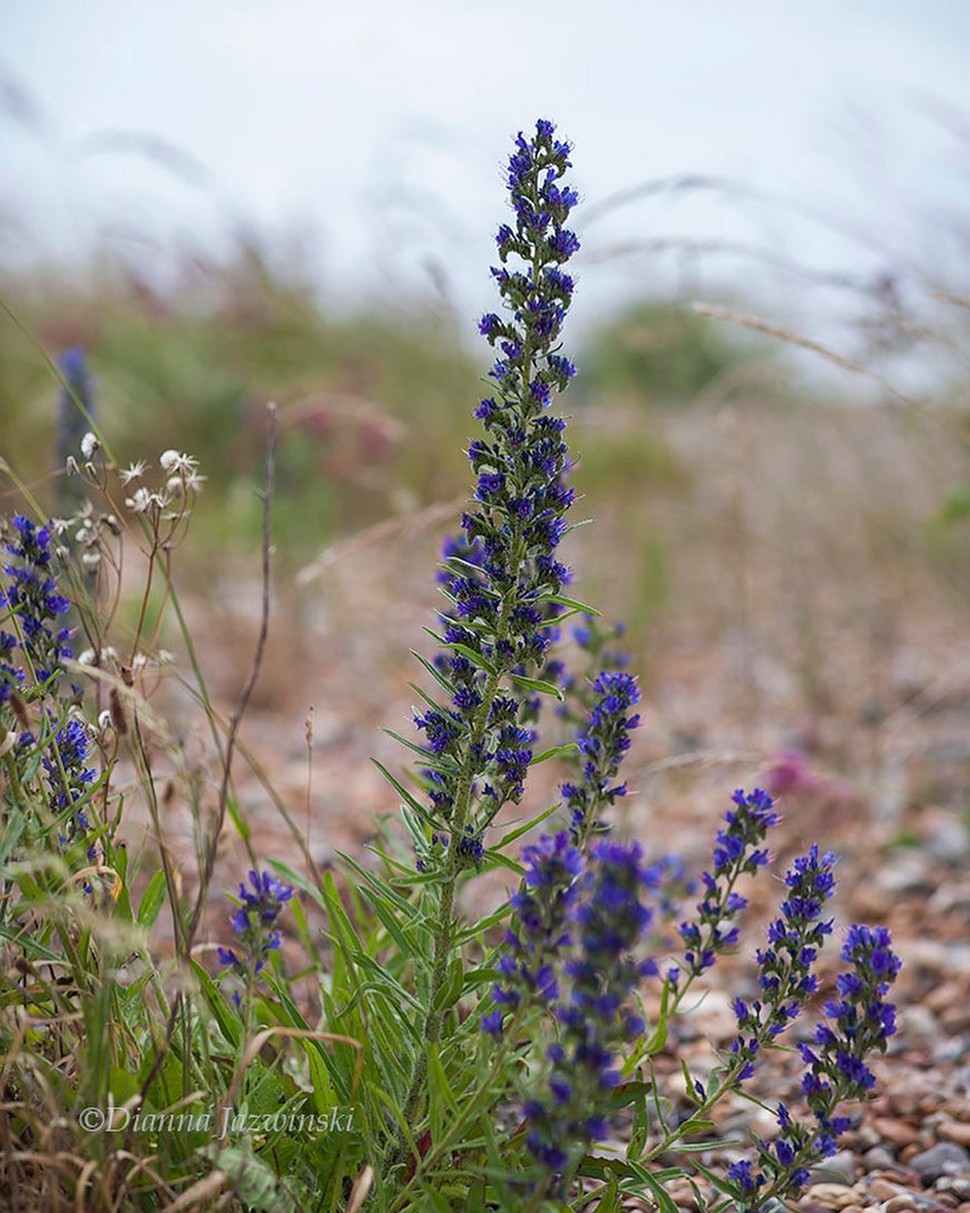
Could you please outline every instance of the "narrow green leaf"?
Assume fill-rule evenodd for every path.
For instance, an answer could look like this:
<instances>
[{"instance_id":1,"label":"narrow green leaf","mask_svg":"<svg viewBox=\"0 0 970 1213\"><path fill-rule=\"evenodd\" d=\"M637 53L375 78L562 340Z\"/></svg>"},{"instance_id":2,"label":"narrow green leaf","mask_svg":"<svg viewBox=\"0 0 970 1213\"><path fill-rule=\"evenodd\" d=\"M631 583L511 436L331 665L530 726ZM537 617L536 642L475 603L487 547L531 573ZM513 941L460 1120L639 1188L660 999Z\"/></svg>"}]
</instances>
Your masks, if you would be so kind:
<instances>
[{"instance_id":1,"label":"narrow green leaf","mask_svg":"<svg viewBox=\"0 0 970 1213\"><path fill-rule=\"evenodd\" d=\"M266 862L274 871L285 878L287 882L306 894L322 909L327 908L321 891L301 873L282 861L270 858Z\"/></svg>"},{"instance_id":2,"label":"narrow green leaf","mask_svg":"<svg viewBox=\"0 0 970 1213\"><path fill-rule=\"evenodd\" d=\"M482 655L463 643L457 641L449 642L438 640L442 647L465 657L474 665L489 674L494 674L494 667ZM461 626L466 626L467 621L461 620Z\"/></svg>"},{"instance_id":3,"label":"narrow green leaf","mask_svg":"<svg viewBox=\"0 0 970 1213\"><path fill-rule=\"evenodd\" d=\"M328 916L331 936L346 958L350 958L354 952L362 947L356 928L348 916L340 899L332 873L328 872L324 876L323 887L321 891L325 909Z\"/></svg>"},{"instance_id":4,"label":"narrow green leaf","mask_svg":"<svg viewBox=\"0 0 970 1213\"><path fill-rule=\"evenodd\" d=\"M337 851L338 855L365 883L378 892L399 910L401 914L406 915L409 920L413 920L415 915L415 909L410 903L376 875L364 868L345 852Z\"/></svg>"},{"instance_id":5,"label":"narrow green leaf","mask_svg":"<svg viewBox=\"0 0 970 1213\"><path fill-rule=\"evenodd\" d=\"M408 683L409 688L423 700L426 706L442 714L446 712L445 708L426 692L417 684L413 682Z\"/></svg>"},{"instance_id":6,"label":"narrow green leaf","mask_svg":"<svg viewBox=\"0 0 970 1213\"><path fill-rule=\"evenodd\" d=\"M577 751L577 745L571 742L551 747L533 758L530 765L534 766L544 762L550 759L573 754Z\"/></svg>"},{"instance_id":7,"label":"narrow green leaf","mask_svg":"<svg viewBox=\"0 0 970 1213\"><path fill-rule=\"evenodd\" d=\"M416 651L412 649L411 654L445 691L449 693L453 693L454 689L443 674L433 663L429 661Z\"/></svg>"},{"instance_id":8,"label":"narrow green leaf","mask_svg":"<svg viewBox=\"0 0 970 1213\"><path fill-rule=\"evenodd\" d=\"M426 815L427 810L391 773L378 759L372 758L371 760L407 804L420 815Z\"/></svg>"},{"instance_id":9,"label":"narrow green leaf","mask_svg":"<svg viewBox=\"0 0 970 1213\"><path fill-rule=\"evenodd\" d=\"M632 1103L643 1099L652 1091L652 1084L641 1080L633 1080L614 1087L604 1105L611 1113L618 1111Z\"/></svg>"},{"instance_id":10,"label":"narrow green leaf","mask_svg":"<svg viewBox=\"0 0 970 1213\"><path fill-rule=\"evenodd\" d=\"M601 617L601 612L591 606L580 601L563 595L543 595L543 601L551 602L568 608L575 612L591 616L595 618Z\"/></svg>"},{"instance_id":11,"label":"narrow green leaf","mask_svg":"<svg viewBox=\"0 0 970 1213\"><path fill-rule=\"evenodd\" d=\"M245 842L251 837L251 829L248 821L245 816L240 810L238 803L235 798L231 796L227 798L226 804L227 812L240 838Z\"/></svg>"},{"instance_id":12,"label":"narrow green leaf","mask_svg":"<svg viewBox=\"0 0 970 1213\"><path fill-rule=\"evenodd\" d=\"M553 683L512 673L509 676L516 685L523 688L537 693L555 696L560 701L564 701L565 697L561 689Z\"/></svg>"},{"instance_id":13,"label":"narrow green leaf","mask_svg":"<svg viewBox=\"0 0 970 1213\"><path fill-rule=\"evenodd\" d=\"M203 995L225 1038L236 1050L241 1046L242 1026L237 1015L230 1007L221 991L204 968L195 959L190 959L190 966L198 981Z\"/></svg>"},{"instance_id":14,"label":"narrow green leaf","mask_svg":"<svg viewBox=\"0 0 970 1213\"><path fill-rule=\"evenodd\" d=\"M420 745L389 728L383 728L382 731L412 751L418 754L423 758L428 759L433 759L434 755L432 751Z\"/></svg>"},{"instance_id":15,"label":"narrow green leaf","mask_svg":"<svg viewBox=\"0 0 970 1213\"><path fill-rule=\"evenodd\" d=\"M456 937L457 946L463 946L472 939L476 939L485 934L489 929L500 924L509 916L509 905L506 901L497 909L463 930Z\"/></svg>"},{"instance_id":16,"label":"narrow green leaf","mask_svg":"<svg viewBox=\"0 0 970 1213\"><path fill-rule=\"evenodd\" d=\"M142 897L137 916L138 925L145 929L150 929L156 922L165 900L166 890L165 872L160 868L151 878Z\"/></svg>"},{"instance_id":17,"label":"narrow green leaf","mask_svg":"<svg viewBox=\"0 0 970 1213\"><path fill-rule=\"evenodd\" d=\"M655 1199L660 1213L678 1213L678 1207L665 1188L664 1183L646 1168L639 1166L635 1168L638 1173L637 1177L641 1183L649 1188Z\"/></svg>"},{"instance_id":18,"label":"narrow green leaf","mask_svg":"<svg viewBox=\"0 0 970 1213\"><path fill-rule=\"evenodd\" d=\"M440 565L444 568L454 566L471 574L478 577L482 575L482 567L469 562L456 555L452 555L443 560Z\"/></svg>"},{"instance_id":19,"label":"narrow green leaf","mask_svg":"<svg viewBox=\"0 0 970 1213\"><path fill-rule=\"evenodd\" d=\"M524 867L516 861L496 851L490 849L485 852L485 860L482 866L482 871L486 872L501 868L508 869L520 877L524 875L525 871Z\"/></svg>"},{"instance_id":20,"label":"narrow green leaf","mask_svg":"<svg viewBox=\"0 0 970 1213\"><path fill-rule=\"evenodd\" d=\"M492 850L499 851L531 830L559 809L560 805L558 802L525 823L507 832L495 845Z\"/></svg>"},{"instance_id":21,"label":"narrow green leaf","mask_svg":"<svg viewBox=\"0 0 970 1213\"><path fill-rule=\"evenodd\" d=\"M631 1132L631 1137L627 1147L626 1154L628 1160L635 1160L643 1153L649 1138L650 1117L646 1093L640 1093L634 1102Z\"/></svg>"},{"instance_id":22,"label":"narrow green leaf","mask_svg":"<svg viewBox=\"0 0 970 1213\"><path fill-rule=\"evenodd\" d=\"M463 987L464 970L461 958L455 955L450 962L446 978L438 992L435 1002L435 1009L447 1010L457 1002L461 995Z\"/></svg>"},{"instance_id":23,"label":"narrow green leaf","mask_svg":"<svg viewBox=\"0 0 970 1213\"><path fill-rule=\"evenodd\" d=\"M367 898L378 917L397 946L402 956L406 956L416 960L424 955L423 950L409 932L405 931L398 922L391 906L387 905L373 890L361 890Z\"/></svg>"},{"instance_id":24,"label":"narrow green leaf","mask_svg":"<svg viewBox=\"0 0 970 1213\"><path fill-rule=\"evenodd\" d=\"M665 979L662 990L658 1021L654 1030L644 1047L644 1051L647 1055L652 1056L661 1051L665 1046L668 1034L670 985L669 979Z\"/></svg>"},{"instance_id":25,"label":"narrow green leaf","mask_svg":"<svg viewBox=\"0 0 970 1213\"><path fill-rule=\"evenodd\" d=\"M398 1036L402 1022L413 1031L401 1017L402 1006L407 1006L420 1014L425 1010L422 1004L386 971L377 961L363 953L358 953L355 959L359 967L372 975L374 980L360 983L359 991L363 993L368 991L379 995L397 1012L394 1024L395 1031ZM420 1037L415 1035L415 1041L420 1044Z\"/></svg>"}]
</instances>

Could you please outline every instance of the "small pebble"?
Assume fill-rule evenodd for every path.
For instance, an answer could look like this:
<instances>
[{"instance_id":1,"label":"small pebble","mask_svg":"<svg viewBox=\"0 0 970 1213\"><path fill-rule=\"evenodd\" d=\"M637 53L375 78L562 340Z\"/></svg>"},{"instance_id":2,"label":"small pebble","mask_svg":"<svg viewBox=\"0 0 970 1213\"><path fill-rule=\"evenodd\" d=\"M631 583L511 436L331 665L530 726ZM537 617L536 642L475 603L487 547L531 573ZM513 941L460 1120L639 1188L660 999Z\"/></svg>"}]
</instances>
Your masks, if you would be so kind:
<instances>
[{"instance_id":1,"label":"small pebble","mask_svg":"<svg viewBox=\"0 0 970 1213\"><path fill-rule=\"evenodd\" d=\"M970 1056L970 1035L965 1034L944 1038L934 1047L933 1054L934 1060L938 1063L958 1063Z\"/></svg>"},{"instance_id":2,"label":"small pebble","mask_svg":"<svg viewBox=\"0 0 970 1213\"><path fill-rule=\"evenodd\" d=\"M890 1169L895 1165L894 1155L884 1146L876 1146L865 1153L863 1158L867 1171Z\"/></svg>"},{"instance_id":3,"label":"small pebble","mask_svg":"<svg viewBox=\"0 0 970 1213\"><path fill-rule=\"evenodd\" d=\"M879 1145L881 1141L880 1135L873 1127L871 1121L866 1120L855 1133L855 1140L858 1147L863 1150L870 1149Z\"/></svg>"},{"instance_id":4,"label":"small pebble","mask_svg":"<svg viewBox=\"0 0 970 1213\"><path fill-rule=\"evenodd\" d=\"M946 1175L965 1176L970 1173L970 1153L962 1146L956 1143L943 1141L933 1146L929 1149L913 1156L907 1162L925 1183L931 1183Z\"/></svg>"},{"instance_id":5,"label":"small pebble","mask_svg":"<svg viewBox=\"0 0 970 1213\"><path fill-rule=\"evenodd\" d=\"M944 1140L956 1143L965 1147L970 1147L970 1122L945 1121L938 1126L937 1135Z\"/></svg>"},{"instance_id":6,"label":"small pebble","mask_svg":"<svg viewBox=\"0 0 970 1213\"><path fill-rule=\"evenodd\" d=\"M919 851L894 852L889 859L875 874L876 887L884 893L894 896L907 892L914 892L932 894L936 888L928 879L928 857Z\"/></svg>"},{"instance_id":7,"label":"small pebble","mask_svg":"<svg viewBox=\"0 0 970 1213\"><path fill-rule=\"evenodd\" d=\"M940 1021L944 1029L948 1034L955 1035L970 1031L970 1005L965 1001L958 1004L949 1006L941 1013Z\"/></svg>"},{"instance_id":8,"label":"small pebble","mask_svg":"<svg viewBox=\"0 0 970 1213\"><path fill-rule=\"evenodd\" d=\"M905 1192L905 1189L880 1177L873 1180L869 1186L869 1192L871 1197L875 1200L882 1202L887 1201Z\"/></svg>"},{"instance_id":9,"label":"small pebble","mask_svg":"<svg viewBox=\"0 0 970 1213\"><path fill-rule=\"evenodd\" d=\"M810 1200L828 1209L840 1210L851 1204L855 1203L857 1196L853 1189L845 1184L833 1183L816 1183L809 1188L807 1194Z\"/></svg>"},{"instance_id":10,"label":"small pebble","mask_svg":"<svg viewBox=\"0 0 970 1213\"><path fill-rule=\"evenodd\" d=\"M919 1133L917 1129L901 1119L886 1117L878 1117L873 1119L872 1126L879 1133L881 1138L896 1146L904 1146L914 1144L919 1141Z\"/></svg>"},{"instance_id":11,"label":"small pebble","mask_svg":"<svg viewBox=\"0 0 970 1213\"><path fill-rule=\"evenodd\" d=\"M811 1170L811 1180L812 1184L831 1183L850 1185L855 1182L857 1170L855 1157L851 1152L843 1151L826 1159Z\"/></svg>"},{"instance_id":12,"label":"small pebble","mask_svg":"<svg viewBox=\"0 0 970 1213\"><path fill-rule=\"evenodd\" d=\"M923 1044L932 1044L939 1040L941 1033L937 1017L926 1007L920 1004L914 1004L898 1009L899 1032L902 1043L911 1048Z\"/></svg>"}]
</instances>

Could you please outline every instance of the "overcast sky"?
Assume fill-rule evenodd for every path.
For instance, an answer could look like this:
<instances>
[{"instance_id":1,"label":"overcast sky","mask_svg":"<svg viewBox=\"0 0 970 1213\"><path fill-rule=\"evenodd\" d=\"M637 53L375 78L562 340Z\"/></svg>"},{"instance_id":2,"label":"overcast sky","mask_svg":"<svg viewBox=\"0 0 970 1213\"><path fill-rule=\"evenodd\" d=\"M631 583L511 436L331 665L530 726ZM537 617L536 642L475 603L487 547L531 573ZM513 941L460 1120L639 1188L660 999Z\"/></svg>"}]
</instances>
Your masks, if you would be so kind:
<instances>
[{"instance_id":1,"label":"overcast sky","mask_svg":"<svg viewBox=\"0 0 970 1213\"><path fill-rule=\"evenodd\" d=\"M928 214L957 206L970 154L970 4L960 0L623 0L412 1L337 3L315 0L6 0L0 12L0 73L7 99L0 121L0 259L11 262L50 248L65 256L105 239L159 267L173 246L217 247L226 228L244 225L275 240L296 229L309 234L307 264L325 293L350 298L391 288L443 289L463 312L490 306L491 233L504 216L502 168L512 133L547 115L575 145L575 176L590 222L578 211L586 310L674 281L686 264L682 253L604 263L610 245L641 240L730 240L823 269L877 273L926 243ZM660 191L596 218L601 201L640 182L688 175L727 178L741 186ZM690 289L705 292L710 276L757 274L757 263L711 253L700 268L692 262Z\"/></svg>"}]
</instances>

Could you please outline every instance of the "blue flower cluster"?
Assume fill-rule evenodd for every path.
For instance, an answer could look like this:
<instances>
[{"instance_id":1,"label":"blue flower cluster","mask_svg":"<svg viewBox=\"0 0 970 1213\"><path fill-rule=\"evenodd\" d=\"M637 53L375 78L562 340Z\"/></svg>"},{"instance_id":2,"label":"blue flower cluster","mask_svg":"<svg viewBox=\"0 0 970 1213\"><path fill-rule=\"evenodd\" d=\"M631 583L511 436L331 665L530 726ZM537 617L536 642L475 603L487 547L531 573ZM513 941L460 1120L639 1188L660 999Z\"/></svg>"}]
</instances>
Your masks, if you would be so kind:
<instances>
[{"instance_id":1,"label":"blue flower cluster","mask_svg":"<svg viewBox=\"0 0 970 1213\"><path fill-rule=\"evenodd\" d=\"M736 944L739 931L733 920L747 904L746 899L733 888L742 874L753 874L768 863L768 851L762 846L768 829L778 821L772 797L762 789L755 789L750 795L739 789L733 794L734 810L727 811L724 818L726 827L717 833L712 872L704 871L701 877L706 895L697 906L698 920L681 923L680 934L687 949L684 955L686 972L691 979L714 964L717 954Z\"/></svg>"},{"instance_id":2,"label":"blue flower cluster","mask_svg":"<svg viewBox=\"0 0 970 1213\"><path fill-rule=\"evenodd\" d=\"M582 855L570 842L565 831L553 836L543 835L536 844L524 848L521 859L525 870L522 887L509 899L515 915L515 925L507 930L504 937L506 950L496 966L503 980L493 986L492 997L497 1006L513 1009L529 998L548 1003L558 1000L559 989L552 965L572 940L568 923L579 892L578 879L585 867ZM497 1036L503 1029L503 1011L498 1009L483 1017L482 1028Z\"/></svg>"},{"instance_id":3,"label":"blue flower cluster","mask_svg":"<svg viewBox=\"0 0 970 1213\"><path fill-rule=\"evenodd\" d=\"M581 844L590 832L600 831L604 828L595 816L605 804L612 805L618 797L626 796L627 783L614 783L620 764L630 746L630 732L640 724L639 714L627 714L639 701L639 690L633 676L620 671L603 670L592 683L594 702L584 728L576 741L582 760L583 781L578 783L568 782L561 785L561 793L570 813L570 832L576 844Z\"/></svg>"},{"instance_id":4,"label":"blue flower cluster","mask_svg":"<svg viewBox=\"0 0 970 1213\"><path fill-rule=\"evenodd\" d=\"M95 779L95 770L85 766L88 757L89 741L84 725L76 718L72 718L61 728L57 729L54 738L42 760L51 793L51 808L58 813L79 801L86 795L88 786Z\"/></svg>"},{"instance_id":5,"label":"blue flower cluster","mask_svg":"<svg viewBox=\"0 0 970 1213\"><path fill-rule=\"evenodd\" d=\"M643 865L640 845L604 841L593 847L572 915L577 941L563 967L569 990L554 1009L560 1028L558 1040L546 1049L550 1070L547 1094L527 1100L522 1111L528 1123L527 1146L535 1158L552 1172L561 1171L592 1142L607 1136L608 1119L603 1110L610 1092L621 1079L615 1064L617 1047L636 1040L644 1030L644 1020L630 1008L631 997L642 977L657 973L653 960L638 961L632 953L651 922L651 910L641 902L641 890L654 884L653 872Z\"/></svg>"},{"instance_id":6,"label":"blue flower cluster","mask_svg":"<svg viewBox=\"0 0 970 1213\"><path fill-rule=\"evenodd\" d=\"M18 538L6 546L6 552L15 559L2 567L9 581L5 591L0 592L0 609L6 607L16 623L17 635L0 629L0 705L27 686L27 674L36 686L44 687L63 670L62 660L74 656L69 642L71 629L57 625L57 620L70 612L70 602L59 591L52 573L51 529L38 526L27 518L18 514L12 522ZM21 648L26 666L14 665L14 651Z\"/></svg>"},{"instance_id":7,"label":"blue flower cluster","mask_svg":"<svg viewBox=\"0 0 970 1213\"><path fill-rule=\"evenodd\" d=\"M832 920L822 920L822 912L835 887L833 872L835 857L830 852L820 856L818 845L813 845L807 856L797 858L785 878L788 895L780 908L782 913L768 928L768 947L758 950L759 980L762 996L748 1004L736 997L733 1006L740 1031L732 1046L733 1061L730 1073L730 1081L739 1082L751 1076L761 1046L775 1040L799 1014L807 998L816 991L818 982L813 967L825 937L832 932Z\"/></svg>"},{"instance_id":8,"label":"blue flower cluster","mask_svg":"<svg viewBox=\"0 0 970 1213\"><path fill-rule=\"evenodd\" d=\"M535 686L515 679L534 677L555 638L560 595L570 573L554 554L567 528L563 517L574 496L564 480L569 464L563 433L566 423L547 412L554 395L565 388L576 369L558 350L558 338L573 291L573 281L562 267L579 243L565 224L578 196L560 181L569 166L568 146L555 138L553 124L540 120L531 139L520 133L507 171L515 223L501 226L497 239L500 266L492 270L508 313L485 315L478 328L498 353L490 374L494 392L475 409L486 435L469 443L468 457L476 479L475 507L462 514L462 535L446 544L441 589L448 605L442 613L441 653L427 666L449 699L441 703L422 693L427 706L413 716L422 735L430 809L425 824L437 831L452 827L449 865L458 866L467 823L478 838L505 803L519 801L537 737L529 722L535 710ZM523 267L514 268L509 259L518 257Z\"/></svg>"},{"instance_id":9,"label":"blue flower cluster","mask_svg":"<svg viewBox=\"0 0 970 1213\"><path fill-rule=\"evenodd\" d=\"M851 1119L840 1111L843 1102L866 1099L876 1080L865 1060L874 1051L884 1052L889 1038L896 1032L895 1007L885 999L902 963L892 950L889 930L856 924L849 928L840 956L852 967L837 977L838 998L825 1003L826 1020L817 1026L813 1043L799 1046L806 1069L802 1084L803 1094L815 1125L800 1124L783 1103L775 1110L779 1133L773 1142L759 1141L759 1168L749 1160L740 1160L729 1169L728 1176L737 1186L742 1210L757 1211L769 1197L787 1192L796 1197L810 1178L809 1168L836 1152L838 1137L850 1128Z\"/></svg>"},{"instance_id":10,"label":"blue flower cluster","mask_svg":"<svg viewBox=\"0 0 970 1213\"><path fill-rule=\"evenodd\" d=\"M41 759L50 794L50 808L57 818L59 828L58 841L63 849L71 848L79 842L85 843L85 855L88 862L98 862L98 850L91 838L92 825L85 802L89 799L91 787L96 775L95 769L88 766L90 743L84 724L74 716L61 727L57 728ZM90 883L86 883L83 890L89 894L93 891ZM28 733L22 742L32 737Z\"/></svg>"},{"instance_id":11,"label":"blue flower cluster","mask_svg":"<svg viewBox=\"0 0 970 1213\"><path fill-rule=\"evenodd\" d=\"M643 1020L629 1008L632 995L642 977L657 974L655 962L637 960L633 953L651 923L652 912L641 900L642 889L656 887L656 871L644 865L640 845L602 842L593 847L587 863L564 830L554 837L546 836L522 853L526 871L523 888L511 899L516 923L505 935L506 950L497 966L504 979L493 988L492 999L500 1008L483 1017L482 1029L497 1036L503 1031L503 1011L530 1003L548 1008L558 1025L558 1037L545 1051L550 1070L545 1093L528 1098L522 1111L528 1125L527 1144L534 1157L552 1172L562 1172L576 1154L608 1131L603 1106L620 1076L614 1065L616 1047L637 1038L644 1030Z\"/></svg>"},{"instance_id":12,"label":"blue flower cluster","mask_svg":"<svg viewBox=\"0 0 970 1213\"><path fill-rule=\"evenodd\" d=\"M219 962L240 973L254 976L263 970L271 952L280 948L281 936L275 924L286 902L292 898L294 889L265 871L260 873L252 869L249 874L250 889L244 883L239 886L240 905L231 919L232 929L238 940L236 948L218 947Z\"/></svg>"}]
</instances>

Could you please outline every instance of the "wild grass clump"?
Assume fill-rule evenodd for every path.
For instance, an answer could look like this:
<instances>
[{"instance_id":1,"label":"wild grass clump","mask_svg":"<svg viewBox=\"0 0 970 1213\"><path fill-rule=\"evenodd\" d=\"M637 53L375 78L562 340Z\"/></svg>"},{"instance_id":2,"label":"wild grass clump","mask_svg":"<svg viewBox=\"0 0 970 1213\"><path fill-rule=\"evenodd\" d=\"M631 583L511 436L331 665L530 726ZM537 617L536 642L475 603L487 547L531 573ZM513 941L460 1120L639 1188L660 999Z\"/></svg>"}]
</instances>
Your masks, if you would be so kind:
<instances>
[{"instance_id":1,"label":"wild grass clump","mask_svg":"<svg viewBox=\"0 0 970 1213\"><path fill-rule=\"evenodd\" d=\"M571 151L546 120L516 140L507 175L514 214L498 231L495 279L505 307L482 318L479 329L497 353L469 452L475 495L443 553L434 657L422 658L408 772L384 770L400 801L400 829L386 828L369 856L342 855L339 871L299 870L256 850L232 780L240 723L259 672L268 623L276 413L270 409L263 525L263 594L259 643L234 712L224 721L210 702L181 606L172 566L206 477L196 458L176 449L120 467L103 435L88 430L65 461L84 498L71 515L42 524L29 495L6 529L0 640L0 759L3 775L0 1027L4 1042L1 1189L7 1208L345 1210L616 1210L633 1194L671 1211L670 1185L689 1180L702 1208L757 1210L803 1188L814 1165L831 1154L875 1082L866 1060L896 1031L887 992L900 966L884 928L852 925L842 937L842 970L813 1032L800 1034L801 1100L774 1101L775 1134L742 1147L714 1138L713 1109L730 1094L759 1100L750 1083L819 990L818 955L831 934L835 856L815 843L787 869L782 902L752 960L755 996L734 999L735 1039L701 1077L657 1063L676 1048L675 1023L719 959L741 949L748 881L766 868L778 809L765 790L735 791L716 833L708 869L691 878L680 863L618 833L612 809L629 792L620 771L639 720L640 689L612 628L572 594L573 574L558 554L574 501L564 423L553 406L576 372L559 339L576 284L566 267L579 242L567 222L578 196L565 181ZM180 773L192 810L192 873L177 855L159 771L165 753L179 774L178 730L153 710L151 691L167 658L157 645L163 607L174 616L221 765L215 786ZM222 836L234 830L250 856L224 918L207 914ZM563 766L558 798L530 821L510 818L534 766ZM506 874L509 897L477 918L459 912L461 889L486 871ZM134 551L144 573L140 607L125 628L116 609ZM555 647L568 623L587 668L570 673ZM126 846L129 817L140 805L150 822L150 846ZM298 939L303 959L283 949L284 929Z\"/></svg>"}]
</instances>

